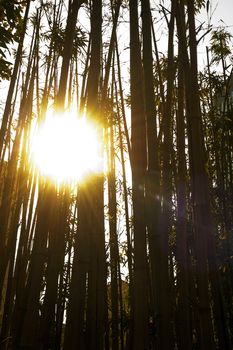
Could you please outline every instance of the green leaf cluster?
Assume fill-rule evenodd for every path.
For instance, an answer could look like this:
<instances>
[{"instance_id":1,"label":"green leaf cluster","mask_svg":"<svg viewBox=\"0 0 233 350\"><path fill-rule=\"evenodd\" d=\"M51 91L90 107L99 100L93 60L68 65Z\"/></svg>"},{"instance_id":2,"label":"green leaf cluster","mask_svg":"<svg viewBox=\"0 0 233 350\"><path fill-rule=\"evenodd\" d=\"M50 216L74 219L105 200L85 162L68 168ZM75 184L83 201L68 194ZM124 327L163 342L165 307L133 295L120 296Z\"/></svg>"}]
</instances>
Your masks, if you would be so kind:
<instances>
[{"instance_id":1,"label":"green leaf cluster","mask_svg":"<svg viewBox=\"0 0 233 350\"><path fill-rule=\"evenodd\" d=\"M13 0L0 0L0 80L5 79L9 79L11 74L11 67L12 65L7 58L7 52L9 52L10 45L14 42L18 42L20 35L20 30L22 23L22 10L25 4L23 1L18 3Z\"/></svg>"},{"instance_id":2,"label":"green leaf cluster","mask_svg":"<svg viewBox=\"0 0 233 350\"><path fill-rule=\"evenodd\" d=\"M212 54L212 63L219 63L222 59L226 59L230 54L231 56L231 50L232 34L227 31L223 28L219 28L219 29L213 31L211 37L210 45L210 49Z\"/></svg>"}]
</instances>

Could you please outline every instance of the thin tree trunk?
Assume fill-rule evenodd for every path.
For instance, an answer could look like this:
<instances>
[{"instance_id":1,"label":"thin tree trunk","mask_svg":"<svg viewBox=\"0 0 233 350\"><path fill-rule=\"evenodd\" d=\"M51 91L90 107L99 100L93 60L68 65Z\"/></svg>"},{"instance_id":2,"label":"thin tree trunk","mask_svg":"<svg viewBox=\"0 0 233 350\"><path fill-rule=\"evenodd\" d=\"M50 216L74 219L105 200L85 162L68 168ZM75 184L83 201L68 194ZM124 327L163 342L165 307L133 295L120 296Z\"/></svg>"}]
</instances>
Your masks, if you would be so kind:
<instances>
[{"instance_id":1,"label":"thin tree trunk","mask_svg":"<svg viewBox=\"0 0 233 350\"><path fill-rule=\"evenodd\" d=\"M66 96L67 84L68 76L70 61L72 54L74 35L75 37L75 31L77 19L78 11L84 0L74 0L68 4L70 5L68 12L68 15L65 35L64 46L64 51L62 65L61 70L61 74L60 79L59 88L55 103L57 107L63 109L64 107Z\"/></svg>"},{"instance_id":2,"label":"thin tree trunk","mask_svg":"<svg viewBox=\"0 0 233 350\"><path fill-rule=\"evenodd\" d=\"M15 348L18 349L26 347L34 347L37 345L38 337L40 294L42 291L42 280L43 280L45 264L47 260L47 240L49 228L51 224L53 205L53 195L51 189L47 188L43 188L43 193L40 194L38 211L38 215L32 254L29 269L28 279L24 294L23 310L21 312L21 321L19 325L18 323L20 338L19 342L16 337Z\"/></svg>"},{"instance_id":3,"label":"thin tree trunk","mask_svg":"<svg viewBox=\"0 0 233 350\"><path fill-rule=\"evenodd\" d=\"M109 145L110 149L109 154L109 165L108 186L109 208L109 226L110 236L109 240L110 250L110 259L111 281L111 303L112 325L112 350L119 350L119 312L118 289L118 251L117 228L116 224L117 216L116 186L115 167L115 161L113 133L113 122L110 118Z\"/></svg>"},{"instance_id":4,"label":"thin tree trunk","mask_svg":"<svg viewBox=\"0 0 233 350\"><path fill-rule=\"evenodd\" d=\"M195 36L194 17L194 8L189 1L189 19L190 49L191 60L189 64L184 27L181 21L181 13L183 13L182 4L177 13L178 34L182 49L182 57L185 73L185 82L187 97L187 120L189 148L190 174L192 186L192 199L194 218L195 242L195 250L197 262L197 275L198 291L199 313L199 333L200 349L214 349L213 333L211 316L210 301L208 288L207 253L208 236L212 234L212 226L210 214L208 187L208 181L205 166L204 150L200 111L198 91L197 74L196 40Z\"/></svg>"},{"instance_id":5,"label":"thin tree trunk","mask_svg":"<svg viewBox=\"0 0 233 350\"><path fill-rule=\"evenodd\" d=\"M88 278L87 322L87 337L89 349L102 349L104 341L105 317L106 276L105 259L104 215L103 174L93 176L89 183L90 203L90 218L91 222L90 235L90 262ZM102 0L93 0L92 4L91 21L91 39L92 41L90 65L87 86L87 115L90 121L97 123L96 129L101 145L103 153L103 117L100 113L99 96L100 77L101 71L101 56L102 34Z\"/></svg>"},{"instance_id":6,"label":"thin tree trunk","mask_svg":"<svg viewBox=\"0 0 233 350\"><path fill-rule=\"evenodd\" d=\"M144 83L145 106L146 118L147 142L147 154L148 160L146 182L146 220L148 232L148 238L150 254L149 256L150 260L152 295L152 319L153 327L155 326L156 318L159 312L160 305L159 301L160 269L160 254L159 250L160 245L159 228L160 204L159 198L160 176L160 171L158 161L157 123L156 122L155 97L153 77L152 37L151 36L151 17L150 4L149 0L142 0L142 23L143 45L143 61ZM155 337L154 333L151 337Z\"/></svg>"},{"instance_id":7,"label":"thin tree trunk","mask_svg":"<svg viewBox=\"0 0 233 350\"><path fill-rule=\"evenodd\" d=\"M174 3L172 3L171 14L169 25L168 55L167 72L167 93L163 121L163 127L164 137L162 151L163 168L162 169L162 183L163 207L161 219L160 231L161 238L160 247L161 251L160 256L161 260L160 265L161 276L159 289L160 297L160 309L159 338L159 349L173 349L172 338L171 299L169 284L169 273L168 269L169 249L168 242L171 231L172 223L172 174L171 155L173 134L172 131L172 97L174 85L175 72L173 47L174 25Z\"/></svg>"},{"instance_id":8,"label":"thin tree trunk","mask_svg":"<svg viewBox=\"0 0 233 350\"><path fill-rule=\"evenodd\" d=\"M29 11L31 1L27 0L27 3L25 11L22 29L22 35L19 43L15 60L14 67L8 92L4 112L2 119L1 127L0 132L0 156L2 151L5 135L7 130L8 120L11 110L12 99L18 74L20 64L22 56L23 45L24 39L26 33L26 29Z\"/></svg>"},{"instance_id":9,"label":"thin tree trunk","mask_svg":"<svg viewBox=\"0 0 233 350\"><path fill-rule=\"evenodd\" d=\"M188 253L188 245L187 238L188 234L187 227L187 202L186 198L187 192L187 172L186 165L185 142L185 126L184 103L184 75L181 60L179 60L178 71L178 108L176 125L177 123L177 153L178 163L177 196L177 232L176 237L178 270L177 275L178 296L177 315L177 319L178 339L181 350L190 349L192 344L191 331L190 303L189 286ZM181 57L181 49L179 44L179 57Z\"/></svg>"},{"instance_id":10,"label":"thin tree trunk","mask_svg":"<svg viewBox=\"0 0 233 350\"><path fill-rule=\"evenodd\" d=\"M146 137L145 118L142 83L142 72L141 55L139 37L138 12L138 1L134 0L130 0L129 4L130 6L130 76L131 110L131 121L132 173L132 189L133 211L134 243L134 285L133 308L133 347L135 350L148 349L148 287L147 268L148 270L147 255L146 227L145 216L145 199L144 195L145 187L146 160L147 156L146 151Z\"/></svg>"},{"instance_id":11,"label":"thin tree trunk","mask_svg":"<svg viewBox=\"0 0 233 350\"><path fill-rule=\"evenodd\" d=\"M38 340L40 348L46 350L53 344L53 337L50 336L54 334L55 326L55 318L57 314L55 309L58 297L58 277L62 270L65 252L65 236L68 212L68 205L65 190L60 189L59 198L55 192L54 197L53 221L51 223L48 240L49 240L48 247L48 263L46 277L46 290L42 307L40 321L40 328L38 334Z\"/></svg>"}]
</instances>

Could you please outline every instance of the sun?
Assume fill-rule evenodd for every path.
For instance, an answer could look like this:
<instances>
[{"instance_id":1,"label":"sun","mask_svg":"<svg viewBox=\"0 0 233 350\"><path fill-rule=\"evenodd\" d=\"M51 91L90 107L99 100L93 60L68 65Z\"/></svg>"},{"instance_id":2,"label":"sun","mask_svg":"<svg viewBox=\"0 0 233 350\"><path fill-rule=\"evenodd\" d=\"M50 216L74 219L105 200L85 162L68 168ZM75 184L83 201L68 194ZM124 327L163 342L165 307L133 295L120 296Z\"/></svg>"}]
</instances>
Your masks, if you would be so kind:
<instances>
[{"instance_id":1,"label":"sun","mask_svg":"<svg viewBox=\"0 0 233 350\"><path fill-rule=\"evenodd\" d=\"M74 113L58 115L51 112L46 115L45 121L36 127L32 128L30 140L31 158L37 169L39 170L40 174L58 182L62 182L82 180L86 176L93 173L97 173L101 172L102 165L101 152L101 143L98 138L97 129L94 125L87 121L86 117L78 117Z\"/></svg>"}]
</instances>

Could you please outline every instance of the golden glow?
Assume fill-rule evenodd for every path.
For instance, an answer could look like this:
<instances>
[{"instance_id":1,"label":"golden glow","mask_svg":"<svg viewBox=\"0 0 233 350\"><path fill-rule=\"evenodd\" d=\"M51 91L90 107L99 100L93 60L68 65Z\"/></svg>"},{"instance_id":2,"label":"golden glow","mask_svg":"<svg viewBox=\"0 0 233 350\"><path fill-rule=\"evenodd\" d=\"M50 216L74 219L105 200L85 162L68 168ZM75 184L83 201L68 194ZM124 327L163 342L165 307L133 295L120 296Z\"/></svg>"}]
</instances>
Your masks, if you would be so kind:
<instances>
[{"instance_id":1,"label":"golden glow","mask_svg":"<svg viewBox=\"0 0 233 350\"><path fill-rule=\"evenodd\" d=\"M31 132L31 146L32 160L42 175L47 176L58 182L63 182L83 179L87 175L92 173L101 172L102 161L100 155L100 143L97 136L96 128L83 117L79 119L71 114L55 115L49 112L44 122Z\"/></svg>"}]
</instances>

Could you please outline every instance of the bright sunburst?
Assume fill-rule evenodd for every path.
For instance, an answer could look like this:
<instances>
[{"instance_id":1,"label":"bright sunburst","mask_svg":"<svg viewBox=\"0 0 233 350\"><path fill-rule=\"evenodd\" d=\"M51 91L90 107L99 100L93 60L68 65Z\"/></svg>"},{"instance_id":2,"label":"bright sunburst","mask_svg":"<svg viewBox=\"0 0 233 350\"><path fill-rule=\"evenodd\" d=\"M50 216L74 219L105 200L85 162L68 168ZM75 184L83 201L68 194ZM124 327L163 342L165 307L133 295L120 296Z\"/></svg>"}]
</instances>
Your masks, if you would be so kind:
<instances>
[{"instance_id":1,"label":"bright sunburst","mask_svg":"<svg viewBox=\"0 0 233 350\"><path fill-rule=\"evenodd\" d=\"M44 122L31 133L31 149L33 161L41 174L49 177L59 182L67 181L80 180L86 175L95 172L100 172L102 163L100 155L100 143L97 136L96 128L84 118L78 118L73 115L69 115L65 114L61 115L57 115L50 113L47 116Z\"/></svg>"}]
</instances>

